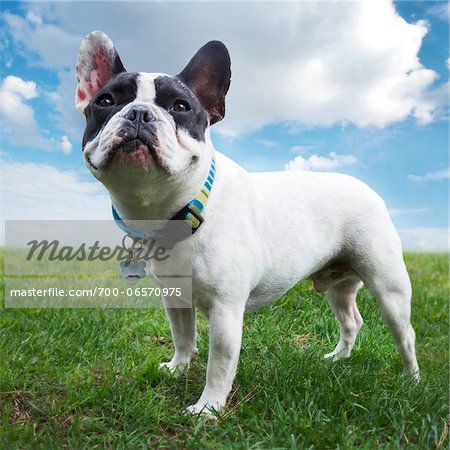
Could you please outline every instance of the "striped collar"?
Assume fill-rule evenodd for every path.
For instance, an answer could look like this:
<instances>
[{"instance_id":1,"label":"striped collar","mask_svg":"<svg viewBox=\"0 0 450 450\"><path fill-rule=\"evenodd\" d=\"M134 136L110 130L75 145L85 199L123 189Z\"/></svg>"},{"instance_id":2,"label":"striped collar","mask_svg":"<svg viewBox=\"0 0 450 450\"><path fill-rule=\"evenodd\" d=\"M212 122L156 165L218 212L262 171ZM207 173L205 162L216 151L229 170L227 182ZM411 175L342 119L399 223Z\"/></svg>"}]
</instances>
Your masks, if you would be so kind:
<instances>
[{"instance_id":1,"label":"striped collar","mask_svg":"<svg viewBox=\"0 0 450 450\"><path fill-rule=\"evenodd\" d=\"M160 229L147 234L136 232L130 229L122 220L113 204L112 205L112 214L116 225L129 236L133 238L148 240L156 240L161 242L163 246L170 249L178 242L185 239L189 235L195 233L200 227L204 220L202 214L213 186L215 177L215 161L213 157L208 175L199 194L184 207L173 216L164 227ZM172 220L179 224L184 224L184 233L174 233L174 229L181 228L174 226L175 222L170 223ZM186 234L186 227L189 227L192 233ZM165 238L170 234L170 239Z\"/></svg>"}]
</instances>

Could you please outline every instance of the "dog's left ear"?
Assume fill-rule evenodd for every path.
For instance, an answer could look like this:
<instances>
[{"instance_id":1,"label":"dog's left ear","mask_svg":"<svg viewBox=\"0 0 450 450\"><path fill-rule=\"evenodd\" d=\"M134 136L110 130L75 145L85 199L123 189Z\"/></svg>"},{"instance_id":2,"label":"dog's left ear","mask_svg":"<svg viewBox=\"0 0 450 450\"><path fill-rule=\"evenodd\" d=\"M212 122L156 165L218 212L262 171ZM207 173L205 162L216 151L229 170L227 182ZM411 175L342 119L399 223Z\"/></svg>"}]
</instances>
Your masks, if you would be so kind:
<instances>
[{"instance_id":1,"label":"dog's left ear","mask_svg":"<svg viewBox=\"0 0 450 450\"><path fill-rule=\"evenodd\" d=\"M223 119L225 115L225 96L229 88L231 79L231 60L227 49L223 43L219 41L210 41L198 50L188 64L178 76L178 78L190 87L195 92L203 106L209 114L211 125Z\"/></svg>"}]
</instances>

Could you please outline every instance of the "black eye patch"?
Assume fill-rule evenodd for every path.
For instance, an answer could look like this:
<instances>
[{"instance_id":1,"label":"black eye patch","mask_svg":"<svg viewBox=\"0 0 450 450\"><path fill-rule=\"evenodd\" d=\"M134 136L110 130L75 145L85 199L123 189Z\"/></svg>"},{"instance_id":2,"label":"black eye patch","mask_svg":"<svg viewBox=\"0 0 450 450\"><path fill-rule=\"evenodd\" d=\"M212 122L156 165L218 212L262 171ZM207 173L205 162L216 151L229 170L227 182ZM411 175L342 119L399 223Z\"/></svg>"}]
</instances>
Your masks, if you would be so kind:
<instances>
[{"instance_id":1,"label":"black eye patch","mask_svg":"<svg viewBox=\"0 0 450 450\"><path fill-rule=\"evenodd\" d=\"M155 79L155 91L156 89L155 104L171 113L177 127L180 127L187 131L194 139L201 141L205 141L205 131L208 125L208 117L207 113L196 96L182 81L175 77L162 76ZM190 108L184 112L178 112L171 109L175 103L180 100L188 104Z\"/></svg>"},{"instance_id":2,"label":"black eye patch","mask_svg":"<svg viewBox=\"0 0 450 450\"><path fill-rule=\"evenodd\" d=\"M118 75L108 82L97 94L85 110L86 122L86 128L83 136L82 147L88 142L94 139L99 132L108 122L113 116L127 105L136 99L137 91L137 86L138 73L129 73L125 72ZM97 104L97 100L105 96L107 94L111 95L114 101L112 107L103 107Z\"/></svg>"}]
</instances>

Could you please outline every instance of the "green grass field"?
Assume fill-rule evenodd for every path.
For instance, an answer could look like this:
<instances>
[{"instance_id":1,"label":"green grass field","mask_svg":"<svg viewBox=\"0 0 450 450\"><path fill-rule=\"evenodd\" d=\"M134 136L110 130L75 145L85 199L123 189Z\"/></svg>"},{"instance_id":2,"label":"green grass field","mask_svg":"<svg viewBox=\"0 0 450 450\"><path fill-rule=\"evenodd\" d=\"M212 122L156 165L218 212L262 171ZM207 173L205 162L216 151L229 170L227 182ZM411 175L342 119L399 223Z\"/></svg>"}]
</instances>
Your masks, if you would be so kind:
<instances>
[{"instance_id":1,"label":"green grass field","mask_svg":"<svg viewBox=\"0 0 450 450\"><path fill-rule=\"evenodd\" d=\"M338 337L338 326L322 295L314 293L309 282L301 283L272 306L246 318L241 356L233 391L224 415L216 422L204 422L181 414L184 407L196 401L204 382L207 356L207 322L201 317L199 325L199 355L186 376L176 379L157 371L157 364L171 357L172 349L169 327L162 309L80 310L0 310L1 371L0 380L0 447L4 449L57 448L87 449L96 448L344 448L448 448L449 380L449 354L448 255L407 255L407 261L414 287L412 322L417 334L417 352L423 378L418 385L401 377L401 365L390 335L380 316L376 302L366 290L361 290L358 303L365 322L350 359L333 363L323 361L322 356L333 349Z\"/></svg>"}]
</instances>

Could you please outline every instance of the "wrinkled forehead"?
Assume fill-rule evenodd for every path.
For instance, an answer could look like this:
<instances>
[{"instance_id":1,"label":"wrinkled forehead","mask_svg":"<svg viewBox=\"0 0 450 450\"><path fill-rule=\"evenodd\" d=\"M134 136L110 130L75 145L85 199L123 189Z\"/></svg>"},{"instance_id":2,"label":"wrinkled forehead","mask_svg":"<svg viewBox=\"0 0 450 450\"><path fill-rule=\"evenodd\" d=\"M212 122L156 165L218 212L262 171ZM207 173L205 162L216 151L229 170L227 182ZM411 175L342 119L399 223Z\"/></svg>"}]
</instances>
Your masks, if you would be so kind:
<instances>
[{"instance_id":1,"label":"wrinkled forehead","mask_svg":"<svg viewBox=\"0 0 450 450\"><path fill-rule=\"evenodd\" d=\"M128 97L129 101L152 103L164 106L168 98L180 97L185 98L187 97L197 104L198 100L193 92L180 80L176 77L163 73L158 73L136 72L135 73L125 72L118 75L110 81L99 91L97 97L107 92L115 94L121 97Z\"/></svg>"}]
</instances>

